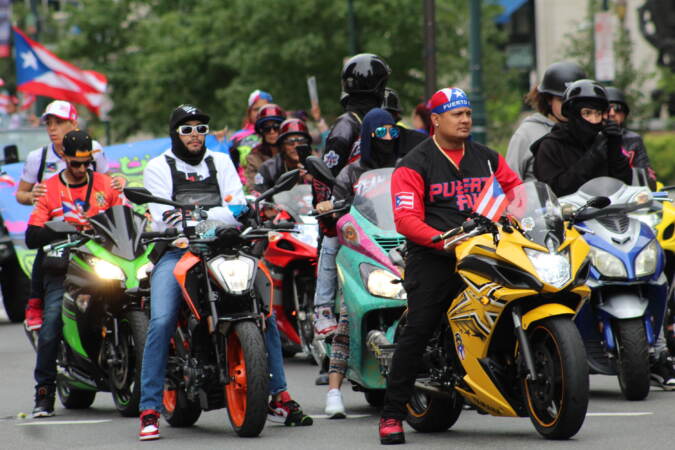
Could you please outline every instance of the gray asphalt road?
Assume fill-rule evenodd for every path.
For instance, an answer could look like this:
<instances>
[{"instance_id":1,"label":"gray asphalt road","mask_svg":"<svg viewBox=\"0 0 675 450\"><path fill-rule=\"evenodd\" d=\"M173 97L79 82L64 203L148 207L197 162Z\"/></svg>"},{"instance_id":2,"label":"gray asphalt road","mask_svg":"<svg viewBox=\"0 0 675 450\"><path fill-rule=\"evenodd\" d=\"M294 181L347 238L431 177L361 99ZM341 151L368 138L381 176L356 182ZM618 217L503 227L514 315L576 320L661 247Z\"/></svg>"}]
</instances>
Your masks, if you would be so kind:
<instances>
[{"instance_id":1,"label":"gray asphalt road","mask_svg":"<svg viewBox=\"0 0 675 450\"><path fill-rule=\"evenodd\" d=\"M174 429L163 423L161 427L162 440L142 443L137 440L138 419L121 418L115 411L110 394L100 393L91 409L82 411L64 410L57 401L56 417L37 420L18 418L20 412L29 413L32 408L33 384L32 373L34 355L20 325L9 324L4 318L0 320L0 449L120 449L160 447L165 449L224 448L281 450L317 449L321 450L382 448L377 437L378 412L366 404L362 394L344 389L349 418L345 420L328 420L322 417L325 387L313 385L317 368L297 359L288 361L287 370L290 391L308 413L317 416L313 427L291 428L269 424L260 437L245 439L237 437L229 426L225 409L204 413L195 426L187 429ZM473 411L465 411L450 431L438 434L420 434L407 428L407 448L442 449L454 448L471 449L601 449L669 448L672 444L672 429L675 418L675 393L653 389L645 402L628 402L622 399L616 380L609 377L593 376L591 380L592 396L587 419L579 434L569 441L545 441L537 434L528 419L506 419L480 415Z\"/></svg>"}]
</instances>

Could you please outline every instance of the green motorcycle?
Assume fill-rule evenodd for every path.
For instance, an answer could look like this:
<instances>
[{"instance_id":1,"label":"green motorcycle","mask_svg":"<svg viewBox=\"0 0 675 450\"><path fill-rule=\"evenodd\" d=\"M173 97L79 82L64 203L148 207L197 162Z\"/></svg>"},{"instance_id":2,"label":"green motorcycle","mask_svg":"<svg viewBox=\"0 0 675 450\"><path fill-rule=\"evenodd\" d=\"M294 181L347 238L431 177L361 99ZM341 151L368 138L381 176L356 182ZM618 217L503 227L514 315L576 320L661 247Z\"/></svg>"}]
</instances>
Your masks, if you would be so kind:
<instances>
[{"instance_id":1,"label":"green motorcycle","mask_svg":"<svg viewBox=\"0 0 675 450\"><path fill-rule=\"evenodd\" d=\"M69 260L64 284L65 290L62 306L63 331L57 361L57 391L63 407L71 409L87 408L92 404L98 391L111 392L117 409L122 416L130 417L138 415L142 358L149 319L149 275L152 265L148 257L154 245L145 245L145 240L153 238L155 233L143 233L147 220L127 206L115 206L102 213L90 218L91 230L79 232L71 224L64 222L50 222L45 226L68 240L44 247L45 251L54 253L69 252Z\"/></svg>"}]
</instances>

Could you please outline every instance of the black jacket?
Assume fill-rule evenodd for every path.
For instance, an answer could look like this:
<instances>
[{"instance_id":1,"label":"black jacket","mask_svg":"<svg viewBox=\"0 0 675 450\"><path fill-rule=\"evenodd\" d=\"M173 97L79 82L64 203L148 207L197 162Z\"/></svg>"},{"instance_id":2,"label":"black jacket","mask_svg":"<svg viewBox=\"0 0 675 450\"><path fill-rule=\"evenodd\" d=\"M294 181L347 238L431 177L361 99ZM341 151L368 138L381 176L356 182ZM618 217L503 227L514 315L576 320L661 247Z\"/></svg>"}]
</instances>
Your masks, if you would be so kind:
<instances>
[{"instance_id":1,"label":"black jacket","mask_svg":"<svg viewBox=\"0 0 675 450\"><path fill-rule=\"evenodd\" d=\"M322 156L325 163L331 170L334 176L338 175L340 171L348 162L360 135L361 129L362 118L357 112L349 111L339 116L332 127L326 140L326 144Z\"/></svg>"},{"instance_id":2,"label":"black jacket","mask_svg":"<svg viewBox=\"0 0 675 450\"><path fill-rule=\"evenodd\" d=\"M287 171L281 153L278 154L264 162L260 167L254 179L255 186L254 190L260 193L262 193L272 187L273 187L280 176Z\"/></svg>"},{"instance_id":3,"label":"black jacket","mask_svg":"<svg viewBox=\"0 0 675 450\"><path fill-rule=\"evenodd\" d=\"M629 184L632 179L632 172L628 160L620 150L620 145L613 146L601 132L594 143L595 150L591 150L590 145L587 149L571 132L566 124L556 124L551 132L533 143L531 149L534 156L534 174L537 179L548 184L557 196L568 195L574 193L586 182L594 178L602 176L610 176Z\"/></svg>"}]
</instances>

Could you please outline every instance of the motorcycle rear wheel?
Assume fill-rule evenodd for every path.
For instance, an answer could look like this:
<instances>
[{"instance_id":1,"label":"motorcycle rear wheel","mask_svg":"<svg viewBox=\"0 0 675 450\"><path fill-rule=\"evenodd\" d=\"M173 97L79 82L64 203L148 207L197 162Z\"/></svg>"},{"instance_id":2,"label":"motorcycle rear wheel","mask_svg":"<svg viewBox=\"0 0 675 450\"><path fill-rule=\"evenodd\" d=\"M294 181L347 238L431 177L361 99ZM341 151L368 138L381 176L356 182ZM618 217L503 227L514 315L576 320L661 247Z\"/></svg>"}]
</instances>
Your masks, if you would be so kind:
<instances>
[{"instance_id":1,"label":"motorcycle rear wheel","mask_svg":"<svg viewBox=\"0 0 675 450\"><path fill-rule=\"evenodd\" d=\"M589 381L585 350L577 328L569 318L561 317L550 317L532 325L527 334L532 350L537 376L537 381L523 379L524 399L532 422L539 434L548 439L568 439L576 434L583 424L587 410L589 395Z\"/></svg>"},{"instance_id":2,"label":"motorcycle rear wheel","mask_svg":"<svg viewBox=\"0 0 675 450\"><path fill-rule=\"evenodd\" d=\"M643 400L649 394L650 386L650 374L649 345L647 341L645 328L642 318L636 318L627 320L618 320L614 322L615 340L617 355L617 368L619 384L624 397L628 400Z\"/></svg>"},{"instance_id":3,"label":"motorcycle rear wheel","mask_svg":"<svg viewBox=\"0 0 675 450\"><path fill-rule=\"evenodd\" d=\"M146 335L149 321L145 311L132 310L126 312L119 324L119 332L117 352L121 361L119 365L109 368L109 379L111 391L115 405L119 413L125 417L133 417L138 415L139 411L141 372Z\"/></svg>"},{"instance_id":4,"label":"motorcycle rear wheel","mask_svg":"<svg viewBox=\"0 0 675 450\"><path fill-rule=\"evenodd\" d=\"M269 375L266 358L266 351L261 331L253 321L242 321L235 324L232 331L227 335L226 355L227 367L227 375L230 381L225 387L227 402L228 415L235 432L242 437L254 437L259 435L264 427L267 414L268 383Z\"/></svg>"},{"instance_id":5,"label":"motorcycle rear wheel","mask_svg":"<svg viewBox=\"0 0 675 450\"><path fill-rule=\"evenodd\" d=\"M25 317L25 310L31 287L30 280L23 271L15 256L13 260L3 265L0 271L0 287L2 292L4 308L10 321L14 323L19 323L23 321Z\"/></svg>"},{"instance_id":6,"label":"motorcycle rear wheel","mask_svg":"<svg viewBox=\"0 0 675 450\"><path fill-rule=\"evenodd\" d=\"M435 396L421 390L415 389L407 405L408 413L406 419L407 423L417 431L429 433L446 431L455 424L462 411L463 399L459 393L455 391L452 392L450 397Z\"/></svg>"},{"instance_id":7,"label":"motorcycle rear wheel","mask_svg":"<svg viewBox=\"0 0 675 450\"><path fill-rule=\"evenodd\" d=\"M198 401L192 401L188 398L184 388L180 385L179 380L166 377L163 395L163 416L170 426L179 428L192 426L199 418L202 412L201 407ZM175 355L175 350L173 340L168 352L170 356ZM168 366L167 373L174 373Z\"/></svg>"}]
</instances>

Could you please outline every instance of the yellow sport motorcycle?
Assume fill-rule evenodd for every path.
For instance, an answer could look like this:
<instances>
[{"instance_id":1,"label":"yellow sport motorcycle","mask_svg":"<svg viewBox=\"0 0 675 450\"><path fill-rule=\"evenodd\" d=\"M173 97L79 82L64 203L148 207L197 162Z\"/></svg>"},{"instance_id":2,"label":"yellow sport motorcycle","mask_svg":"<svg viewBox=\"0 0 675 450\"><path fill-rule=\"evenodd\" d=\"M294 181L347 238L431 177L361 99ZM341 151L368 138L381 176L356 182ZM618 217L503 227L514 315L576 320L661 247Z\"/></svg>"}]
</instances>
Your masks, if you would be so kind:
<instances>
[{"instance_id":1,"label":"yellow sport motorcycle","mask_svg":"<svg viewBox=\"0 0 675 450\"><path fill-rule=\"evenodd\" d=\"M610 202L604 197L595 198L571 215L566 226L556 197L547 185L539 182L527 182L509 192L510 203L498 225L481 216L475 216L460 227L437 236L435 240L452 238L446 248L456 243L457 270L466 286L453 301L443 322L426 348L424 357L425 367L419 371L414 393L409 402L407 421L414 429L424 432L444 431L454 424L462 410L463 399L481 412L496 416L529 417L539 433L547 439L567 439L576 434L584 422L589 396L589 383L585 349L573 318L591 293L585 282L589 272L588 245L574 228L576 216L589 207L604 207Z\"/></svg>"}]
</instances>

